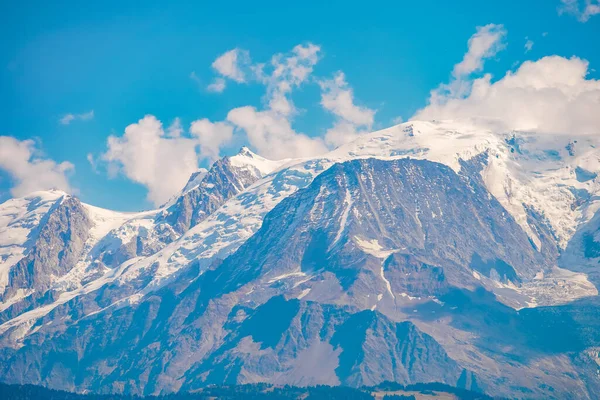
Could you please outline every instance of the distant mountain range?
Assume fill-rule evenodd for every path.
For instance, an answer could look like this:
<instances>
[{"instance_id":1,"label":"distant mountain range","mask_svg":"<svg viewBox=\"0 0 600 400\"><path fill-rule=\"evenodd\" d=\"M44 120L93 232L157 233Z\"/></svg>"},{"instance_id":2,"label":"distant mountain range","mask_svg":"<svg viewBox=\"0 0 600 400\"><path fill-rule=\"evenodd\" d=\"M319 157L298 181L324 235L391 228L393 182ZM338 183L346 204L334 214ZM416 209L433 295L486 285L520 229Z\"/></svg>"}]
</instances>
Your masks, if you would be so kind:
<instances>
[{"instance_id":1,"label":"distant mountain range","mask_svg":"<svg viewBox=\"0 0 600 400\"><path fill-rule=\"evenodd\" d=\"M525 398L592 399L600 397L600 311L597 288L600 281L600 143L595 137L490 131L476 121L414 121L366 135L321 157L270 161L245 149L193 174L183 191L157 210L126 214L94 207L60 191L43 191L0 204L0 379L6 383L39 385L72 392L153 395L195 391L214 385L261 383L302 387L320 385L362 387L389 381L404 385L436 382L493 396Z\"/></svg>"}]
</instances>

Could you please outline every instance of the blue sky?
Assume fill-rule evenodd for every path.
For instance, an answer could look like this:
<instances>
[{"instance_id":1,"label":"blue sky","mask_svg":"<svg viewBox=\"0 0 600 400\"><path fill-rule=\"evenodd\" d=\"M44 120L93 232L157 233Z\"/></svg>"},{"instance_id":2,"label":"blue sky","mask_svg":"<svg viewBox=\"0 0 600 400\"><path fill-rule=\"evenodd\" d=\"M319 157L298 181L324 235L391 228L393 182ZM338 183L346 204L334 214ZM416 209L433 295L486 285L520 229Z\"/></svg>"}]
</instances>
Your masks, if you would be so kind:
<instances>
[{"instance_id":1,"label":"blue sky","mask_svg":"<svg viewBox=\"0 0 600 400\"><path fill-rule=\"evenodd\" d=\"M269 63L273 55L281 53L283 61L292 58L294 46L318 46L317 62L310 63L310 76L284 95L293 103L293 112L282 117L295 131L320 140L336 122L352 120L359 132L391 126L401 116L405 121L429 103L430 91L453 80L452 71L469 50L468 39L481 27L491 24L502 25L501 47L481 57L485 67L469 72L468 82L488 72L496 81L526 61L554 55L566 58L576 56L589 62L585 81L598 80L600 67L600 15L594 15L594 7L585 13L585 0L578 3L567 0L478 1L382 2L268 2L138 2L57 2L3 3L0 9L0 134L17 140L1 142L7 155L0 162L0 200L56 182L54 172L64 175L68 185L83 201L103 207L125 210L150 208L164 198L168 189L124 170L124 151L107 161L108 136L122 137L126 127L151 114L166 128L178 117L186 137L191 123L206 118L211 124L227 120L230 110L246 106L265 111L269 96L267 78L250 77L258 63ZM218 146L218 156L235 153L240 146L247 144L256 151L267 149L249 140L240 125L230 120L222 125L205 125L201 135L210 130L215 136L234 128L234 136ZM248 53L251 60L245 67L243 83L222 74L210 65L220 56L233 49ZM337 108L323 106L323 93L329 90L351 90L356 119ZM8 158L15 153L10 146L32 138L27 147L35 153L26 160ZM206 86L221 78L227 85L221 93L210 92ZM343 86L326 86L340 70L344 72ZM199 166L208 166L213 158L202 155L196 160ZM43 168L55 169L48 180L33 179L44 174ZM28 167L42 159L55 163ZM187 141L191 147L207 142ZM21 160L28 173L18 171ZM524 47L528 39L533 43L529 51ZM171 163L168 157L153 163ZM178 156L176 148L169 155ZM23 190L14 190L21 183Z\"/></svg>"}]
</instances>

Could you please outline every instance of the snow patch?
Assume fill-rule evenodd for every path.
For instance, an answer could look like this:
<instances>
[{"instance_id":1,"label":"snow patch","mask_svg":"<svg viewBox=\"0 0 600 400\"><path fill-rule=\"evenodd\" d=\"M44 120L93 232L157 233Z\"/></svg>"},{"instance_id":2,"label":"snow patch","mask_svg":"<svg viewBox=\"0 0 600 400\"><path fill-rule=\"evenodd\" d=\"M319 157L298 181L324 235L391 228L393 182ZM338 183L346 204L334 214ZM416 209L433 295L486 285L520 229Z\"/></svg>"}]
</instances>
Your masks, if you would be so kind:
<instances>
[{"instance_id":1,"label":"snow patch","mask_svg":"<svg viewBox=\"0 0 600 400\"><path fill-rule=\"evenodd\" d=\"M399 251L399 249L395 249L387 250L382 247L379 243L377 239L370 239L372 240L365 239L355 236L353 239L354 241L362 251L378 258L385 259L394 253Z\"/></svg>"},{"instance_id":2,"label":"snow patch","mask_svg":"<svg viewBox=\"0 0 600 400\"><path fill-rule=\"evenodd\" d=\"M31 290L28 290L20 288L16 290L15 294L6 301L4 302L0 302L0 312L1 312L7 309L14 304L18 302L32 294L35 291Z\"/></svg>"},{"instance_id":3,"label":"snow patch","mask_svg":"<svg viewBox=\"0 0 600 400\"><path fill-rule=\"evenodd\" d=\"M594 296L598 296L598 290L588 279L586 274L574 272L556 267L546 274L538 274L533 280L517 285L512 282L502 283L485 277L481 277L482 282L489 290L493 291L501 302L518 310L524 308L532 308L542 306L553 306L570 303L581 298Z\"/></svg>"},{"instance_id":4,"label":"snow patch","mask_svg":"<svg viewBox=\"0 0 600 400\"><path fill-rule=\"evenodd\" d=\"M418 297L415 297L411 296L404 292L399 294L401 295L400 296L407 299L412 301L416 300L420 300L422 298Z\"/></svg>"},{"instance_id":5,"label":"snow patch","mask_svg":"<svg viewBox=\"0 0 600 400\"><path fill-rule=\"evenodd\" d=\"M127 221L150 215L156 214L156 211L152 211L135 213L126 213L113 211L82 203L82 205L85 209L88 215L93 222L93 226L90 231L90 236L97 240L107 235L111 231L120 227Z\"/></svg>"},{"instance_id":6,"label":"snow patch","mask_svg":"<svg viewBox=\"0 0 600 400\"><path fill-rule=\"evenodd\" d=\"M288 273L280 275L270 279L270 280L266 283L271 284L278 281L292 277L297 277L295 276L303 277L307 275L303 272L291 272L293 273Z\"/></svg>"},{"instance_id":7,"label":"snow patch","mask_svg":"<svg viewBox=\"0 0 600 400\"><path fill-rule=\"evenodd\" d=\"M395 295L393 294L390 281L385 277L384 269L384 265L382 263L380 270L380 276L382 280L383 280L390 295L395 299Z\"/></svg>"},{"instance_id":8,"label":"snow patch","mask_svg":"<svg viewBox=\"0 0 600 400\"><path fill-rule=\"evenodd\" d=\"M331 246L333 247L340 239L343 233L346 228L348 218L353 202L352 197L350 192L346 187L344 202L344 209L342 213L340 223L340 227L333 242Z\"/></svg>"}]
</instances>

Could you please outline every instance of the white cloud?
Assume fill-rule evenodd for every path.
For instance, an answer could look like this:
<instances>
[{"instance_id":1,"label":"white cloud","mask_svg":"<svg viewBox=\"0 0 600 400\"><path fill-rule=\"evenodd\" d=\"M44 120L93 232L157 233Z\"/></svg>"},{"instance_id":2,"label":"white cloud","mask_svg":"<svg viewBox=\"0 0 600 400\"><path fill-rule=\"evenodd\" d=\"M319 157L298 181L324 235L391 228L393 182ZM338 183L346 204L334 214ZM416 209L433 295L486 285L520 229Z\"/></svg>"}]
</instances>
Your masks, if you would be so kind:
<instances>
[{"instance_id":1,"label":"white cloud","mask_svg":"<svg viewBox=\"0 0 600 400\"><path fill-rule=\"evenodd\" d=\"M359 126L370 126L373 124L375 111L368 108L355 105L353 91L345 80L345 76L343 72L338 72L332 80L321 81L319 84L321 88L321 104L324 108L340 118Z\"/></svg>"},{"instance_id":2,"label":"white cloud","mask_svg":"<svg viewBox=\"0 0 600 400\"><path fill-rule=\"evenodd\" d=\"M195 82L200 86L202 85L202 82L195 72L196 71L192 71L189 76L189 78Z\"/></svg>"},{"instance_id":3,"label":"white cloud","mask_svg":"<svg viewBox=\"0 0 600 400\"><path fill-rule=\"evenodd\" d=\"M575 135L600 134L600 88L600 81L587 78L589 62L575 57L569 59L558 56L550 56L534 61L526 61L514 72L509 71L500 80L493 82L490 73L476 79L469 76L460 78L453 74L456 81L460 81L461 90L450 90L446 88L455 84L443 85L433 91L428 106L417 112L413 119L475 119L496 129L535 131L539 133L564 133ZM493 41L486 40L487 45L480 48L502 48ZM496 42L500 42L506 33L501 29L501 34L496 36ZM493 55L495 51L479 51L479 54ZM469 53L473 49L470 40ZM479 28L477 36L483 29Z\"/></svg>"},{"instance_id":4,"label":"white cloud","mask_svg":"<svg viewBox=\"0 0 600 400\"><path fill-rule=\"evenodd\" d=\"M561 14L565 13L573 15L581 22L587 22L591 17L595 15L600 14L600 0L561 0L562 5L559 9L559 13Z\"/></svg>"},{"instance_id":5,"label":"white cloud","mask_svg":"<svg viewBox=\"0 0 600 400\"><path fill-rule=\"evenodd\" d=\"M527 37L525 39L526 41L524 46L525 50L525 53L527 53L532 50L534 43L532 40Z\"/></svg>"},{"instance_id":6,"label":"white cloud","mask_svg":"<svg viewBox=\"0 0 600 400\"><path fill-rule=\"evenodd\" d=\"M319 58L320 47L311 43L296 45L290 53L278 53L271 57L270 63L251 63L249 51L237 48L224 53L213 62L212 67L222 76L217 78L206 89L213 92L222 92L226 86L226 77L239 83L243 83L254 80L263 84L268 88L265 98L267 107L272 110L284 115L292 115L296 110L288 96L294 88L306 82Z\"/></svg>"},{"instance_id":7,"label":"white cloud","mask_svg":"<svg viewBox=\"0 0 600 400\"><path fill-rule=\"evenodd\" d=\"M89 112L81 114L78 115L78 118L85 121L88 120L90 120L94 118L94 110L90 110Z\"/></svg>"},{"instance_id":8,"label":"white cloud","mask_svg":"<svg viewBox=\"0 0 600 400\"><path fill-rule=\"evenodd\" d=\"M122 137L111 136L108 140L108 150L99 158L107 164L109 174L121 174L147 187L149 200L157 204L162 204L181 189L191 174L195 172L201 159L213 161L219 157L222 149L239 135L245 135L248 143L261 154L272 159L314 156L329 151L323 137L312 137L294 130L291 120L299 113L291 99L292 91L311 80L313 69L319 60L320 47L310 43L294 46L291 52L275 54L267 64L251 64L249 54L246 50L236 49L224 53L213 63L213 67L219 74L210 90L221 91L225 86L227 78L240 82L257 81L266 86L266 92L262 108L250 106L239 107L229 111L225 120L216 123L203 118L192 122L188 134L182 128L178 118L165 131L160 121L150 115L127 127ZM334 80L321 82L323 93L323 105L338 117L329 135L336 142L342 142L336 136L347 138L361 133L372 125L374 111L355 105L352 91L341 72ZM191 79L200 82L196 74L192 72ZM98 163L91 156L90 161L93 166Z\"/></svg>"},{"instance_id":9,"label":"white cloud","mask_svg":"<svg viewBox=\"0 0 600 400\"><path fill-rule=\"evenodd\" d=\"M318 81L322 92L321 105L337 117L333 127L328 130L325 138L308 136L295 131L292 126L292 119L299 113L291 98L291 94L294 89L310 81L310 76L319 60L320 46L310 43L296 45L290 53L279 53L272 56L269 63L259 63L248 65L252 75L243 75L252 77L267 86L264 101L264 108L261 110L251 106L241 107L232 110L228 113L227 121L241 131L245 132L249 143L260 153L270 158L276 159L280 158L313 156L327 151L326 144L337 145L344 143L371 128L375 111L355 104L352 90L345 80L344 74L340 72L331 80Z\"/></svg>"},{"instance_id":10,"label":"white cloud","mask_svg":"<svg viewBox=\"0 0 600 400\"><path fill-rule=\"evenodd\" d=\"M160 121L152 115L147 115L136 123L127 126L123 137L110 136L107 141L107 151L100 156L99 160L103 162L111 176L121 174L133 181L144 185L148 190L148 199L156 205L161 205L182 189L192 173L196 172L201 159L206 158L212 162L216 160L222 147L231 141L234 127L227 122L212 123L207 118L191 122L189 134L185 133L179 118L175 118L171 124L165 129ZM93 169L97 169L98 161L90 153L87 158Z\"/></svg>"},{"instance_id":11,"label":"white cloud","mask_svg":"<svg viewBox=\"0 0 600 400\"><path fill-rule=\"evenodd\" d=\"M319 59L318 55L320 47L311 43L295 46L290 53L280 53L273 56L269 64L255 64L250 68L254 73L255 78L266 86L265 107L262 111L250 106L241 107L231 110L227 116L227 121L246 133L248 141L258 152L271 159L312 156L326 152L327 148L321 138L312 138L293 129L291 119L298 113L290 97L292 91L307 81Z\"/></svg>"},{"instance_id":12,"label":"white cloud","mask_svg":"<svg viewBox=\"0 0 600 400\"><path fill-rule=\"evenodd\" d=\"M442 84L436 89L431 92L430 103L436 103L442 101L447 97L452 97L461 96L469 92L471 81L470 77L473 73L482 71L485 59L494 56L505 47L504 40L506 32L502 25L490 24L482 27L477 27L477 32L468 40L468 51L464 56L462 61L454 66L450 83L446 84Z\"/></svg>"},{"instance_id":13,"label":"white cloud","mask_svg":"<svg viewBox=\"0 0 600 400\"><path fill-rule=\"evenodd\" d=\"M244 70L250 63L250 58L249 53L245 50L235 48L221 55L212 63L212 67L221 75L237 82L242 83L246 81L246 74Z\"/></svg>"},{"instance_id":14,"label":"white cloud","mask_svg":"<svg viewBox=\"0 0 600 400\"><path fill-rule=\"evenodd\" d=\"M257 111L255 107L247 106L234 109L229 112L227 116L227 120L246 132L250 144L261 154L271 159L280 159L290 157L304 157L317 155L326 152L327 148L321 138L311 138L294 130L286 116L272 110Z\"/></svg>"},{"instance_id":15,"label":"white cloud","mask_svg":"<svg viewBox=\"0 0 600 400\"><path fill-rule=\"evenodd\" d=\"M84 113L79 114L75 114L69 113L64 115L59 121L60 123L64 125L68 125L72 122L76 120L86 121L90 120L94 118L94 110Z\"/></svg>"},{"instance_id":16,"label":"white cloud","mask_svg":"<svg viewBox=\"0 0 600 400\"><path fill-rule=\"evenodd\" d=\"M93 171L96 173L98 173L97 164L97 162L93 154L92 153L88 153L86 157L87 160L91 166Z\"/></svg>"},{"instance_id":17,"label":"white cloud","mask_svg":"<svg viewBox=\"0 0 600 400\"><path fill-rule=\"evenodd\" d=\"M226 83L225 79L221 78L216 78L213 82L207 86L207 90L211 92L220 93L222 93L226 87Z\"/></svg>"},{"instance_id":18,"label":"white cloud","mask_svg":"<svg viewBox=\"0 0 600 400\"><path fill-rule=\"evenodd\" d=\"M505 48L504 40L506 36L506 31L502 25L489 24L482 27L477 27L477 31L468 41L468 51L464 56L462 61L454 66L451 79L448 84L442 84L430 93L429 104L441 104L449 98L464 96L471 91L472 75L476 72L480 72L483 68L485 59L495 56L500 51Z\"/></svg>"},{"instance_id":19,"label":"white cloud","mask_svg":"<svg viewBox=\"0 0 600 400\"><path fill-rule=\"evenodd\" d=\"M67 125L75 119L75 115L73 114L65 114L59 121L60 123L64 125Z\"/></svg>"},{"instance_id":20,"label":"white cloud","mask_svg":"<svg viewBox=\"0 0 600 400\"><path fill-rule=\"evenodd\" d=\"M321 90L321 104L325 109L333 114L337 117L333 127L328 130L325 136L325 141L332 146L338 146L353 140L360 134L370 131L374 120L375 111L366 107L358 106L355 104L353 91L345 80L345 75L341 72L337 72L333 79L320 81L319 83Z\"/></svg>"},{"instance_id":21,"label":"white cloud","mask_svg":"<svg viewBox=\"0 0 600 400\"><path fill-rule=\"evenodd\" d=\"M56 163L55 161L42 157L39 150L35 147L35 142L31 140L20 141L10 136L0 136L0 168L8 173L15 182L15 186L10 191L12 195L16 197L23 196L35 191L55 188L70 192L74 191L68 182L67 174L74 169L74 165L68 162Z\"/></svg>"},{"instance_id":22,"label":"white cloud","mask_svg":"<svg viewBox=\"0 0 600 400\"><path fill-rule=\"evenodd\" d=\"M270 109L282 115L292 115L296 112L296 108L288 96L292 91L295 88L306 82L313 70L319 59L318 55L321 47L308 42L307 44L295 46L290 54L279 53L272 57L269 68L263 65L259 65L254 68L257 78L267 86L266 100ZM272 72L267 75L264 70L269 70Z\"/></svg>"},{"instance_id":23,"label":"white cloud","mask_svg":"<svg viewBox=\"0 0 600 400\"><path fill-rule=\"evenodd\" d=\"M181 136L183 132L183 128L179 117L176 117L171 124L167 129L167 136L173 138L177 138Z\"/></svg>"},{"instance_id":24,"label":"white cloud","mask_svg":"<svg viewBox=\"0 0 600 400\"><path fill-rule=\"evenodd\" d=\"M463 96L439 98L415 115L414 119L437 119L482 118L493 120L505 129L530 130L542 133L566 133L574 135L600 134L600 81L586 78L588 70L588 62L575 57L569 59L557 56L549 56L536 61L525 61L516 72L509 72L500 80L493 82L489 74L473 81L470 92Z\"/></svg>"},{"instance_id":25,"label":"white cloud","mask_svg":"<svg viewBox=\"0 0 600 400\"><path fill-rule=\"evenodd\" d=\"M394 118L393 117L392 122L395 126L396 125L400 124L404 122L404 118L402 116L398 116Z\"/></svg>"},{"instance_id":26,"label":"white cloud","mask_svg":"<svg viewBox=\"0 0 600 400\"><path fill-rule=\"evenodd\" d=\"M191 123L190 132L197 139L200 146L200 155L213 161L219 158L220 149L226 144L230 142L233 136L233 126L225 122L218 122L214 123L205 118Z\"/></svg>"},{"instance_id":27,"label":"white cloud","mask_svg":"<svg viewBox=\"0 0 600 400\"><path fill-rule=\"evenodd\" d=\"M361 134L369 133L371 130L361 130L354 124L344 120L339 120L335 122L334 121L334 125L326 131L325 138L325 142L330 146L334 148L359 138Z\"/></svg>"},{"instance_id":28,"label":"white cloud","mask_svg":"<svg viewBox=\"0 0 600 400\"><path fill-rule=\"evenodd\" d=\"M506 32L502 25L490 24L481 27L477 27L477 32L468 40L468 51L461 62L455 65L452 74L454 78L459 79L475 72L480 72L483 68L483 63L485 59L492 57L505 47L503 42Z\"/></svg>"},{"instance_id":29,"label":"white cloud","mask_svg":"<svg viewBox=\"0 0 600 400\"><path fill-rule=\"evenodd\" d=\"M191 138L181 137L172 137L164 131L162 124L153 115L148 115L137 122L126 127L124 135L120 137L110 136L107 141L107 150L101 157L108 165L109 174L121 173L130 179L143 185L148 188L148 199L156 205L162 204L183 187L191 175L198 168L197 141Z\"/></svg>"}]
</instances>

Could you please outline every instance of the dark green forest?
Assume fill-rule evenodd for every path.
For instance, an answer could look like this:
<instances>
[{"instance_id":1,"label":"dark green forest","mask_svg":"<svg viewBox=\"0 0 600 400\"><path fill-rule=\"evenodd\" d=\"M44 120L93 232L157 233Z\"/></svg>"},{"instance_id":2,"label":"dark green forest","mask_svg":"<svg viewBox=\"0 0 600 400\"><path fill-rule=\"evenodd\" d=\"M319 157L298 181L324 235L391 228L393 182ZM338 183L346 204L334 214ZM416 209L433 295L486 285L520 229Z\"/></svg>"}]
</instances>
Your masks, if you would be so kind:
<instances>
[{"instance_id":1,"label":"dark green forest","mask_svg":"<svg viewBox=\"0 0 600 400\"><path fill-rule=\"evenodd\" d=\"M287 386L282 387L265 384L222 386L210 386L194 393L179 393L160 396L138 396L95 394L79 394L55 390L33 385L9 385L0 383L0 399L5 400L210 400L236 400L241 399L252 400L371 400L375 398L371 393L385 391L398 391L403 390L420 392L424 394L432 394L436 392L451 393L464 400L487 400L492 398L486 395L436 383L420 384L404 386L394 383L384 383L375 387L366 387L358 389L346 387L319 386L302 388ZM386 395L384 399L395 400L399 399L412 400L414 396L396 395Z\"/></svg>"}]
</instances>

